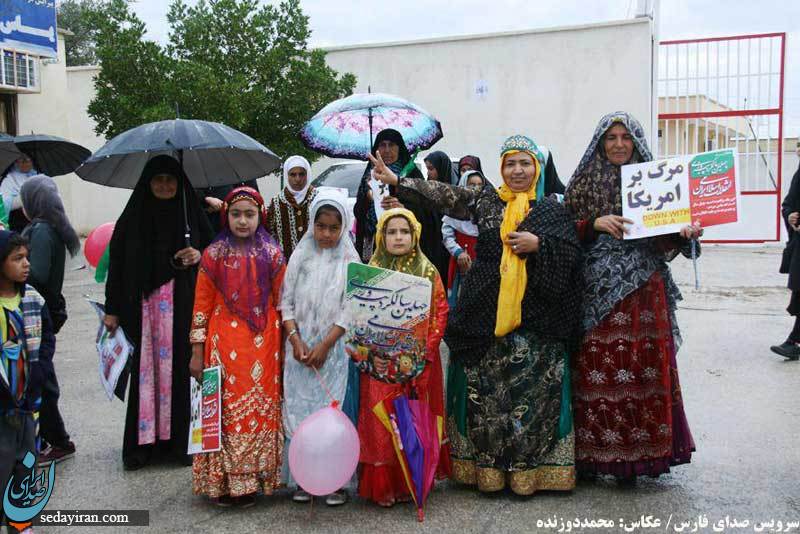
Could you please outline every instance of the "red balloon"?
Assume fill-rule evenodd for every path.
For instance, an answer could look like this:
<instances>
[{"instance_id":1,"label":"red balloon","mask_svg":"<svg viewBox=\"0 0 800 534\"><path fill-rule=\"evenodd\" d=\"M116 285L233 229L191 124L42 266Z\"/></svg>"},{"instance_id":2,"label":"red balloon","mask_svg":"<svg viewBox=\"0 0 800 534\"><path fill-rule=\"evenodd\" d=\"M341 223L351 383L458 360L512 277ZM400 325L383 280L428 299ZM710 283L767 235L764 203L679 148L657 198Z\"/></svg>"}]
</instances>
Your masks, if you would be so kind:
<instances>
[{"instance_id":1,"label":"red balloon","mask_svg":"<svg viewBox=\"0 0 800 534\"><path fill-rule=\"evenodd\" d=\"M88 235L84 245L84 255L86 259L91 266L96 268L103 254L111 239L115 225L112 221L101 225L91 231Z\"/></svg>"}]
</instances>

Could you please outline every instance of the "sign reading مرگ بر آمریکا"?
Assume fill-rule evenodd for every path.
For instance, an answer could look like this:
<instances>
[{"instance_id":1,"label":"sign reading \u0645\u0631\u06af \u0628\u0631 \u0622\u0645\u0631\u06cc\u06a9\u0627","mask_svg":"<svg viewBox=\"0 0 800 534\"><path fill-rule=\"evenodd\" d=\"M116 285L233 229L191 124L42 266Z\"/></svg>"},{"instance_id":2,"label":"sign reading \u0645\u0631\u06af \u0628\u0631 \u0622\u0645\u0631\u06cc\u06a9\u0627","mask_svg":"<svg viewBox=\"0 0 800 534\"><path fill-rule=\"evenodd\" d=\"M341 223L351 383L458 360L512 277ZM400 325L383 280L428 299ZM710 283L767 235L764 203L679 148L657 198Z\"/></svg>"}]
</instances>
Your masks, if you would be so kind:
<instances>
[{"instance_id":1,"label":"sign reading \u0645\u0631\u06af \u0628\u0631 \u0622\u0645\u0631\u06cc\u06a9\u0627","mask_svg":"<svg viewBox=\"0 0 800 534\"><path fill-rule=\"evenodd\" d=\"M731 148L692 155L622 166L621 175L622 215L635 222L627 228L625 239L635 239L679 232L686 225L698 223L702 228L737 222L740 202L740 189L738 184L737 153Z\"/></svg>"},{"instance_id":2,"label":"sign reading \u0645\u0631\u06af \u0628\u0631 \u0622\u0645\u0631\u06cc\u06a9\u0627","mask_svg":"<svg viewBox=\"0 0 800 534\"><path fill-rule=\"evenodd\" d=\"M36 55L55 58L58 52L57 41L56 5L55 0L0 0L0 46Z\"/></svg>"},{"instance_id":3,"label":"sign reading \u0645\u0631\u06af \u0628\u0631 \u0622\u0645\u0631\u06cc\u06a9\u0627","mask_svg":"<svg viewBox=\"0 0 800 534\"><path fill-rule=\"evenodd\" d=\"M221 447L221 410L222 406L221 387L221 367L215 366L203 370L203 380L201 386L194 378L190 378L190 416L189 439L187 454L193 454L219 451Z\"/></svg>"}]
</instances>

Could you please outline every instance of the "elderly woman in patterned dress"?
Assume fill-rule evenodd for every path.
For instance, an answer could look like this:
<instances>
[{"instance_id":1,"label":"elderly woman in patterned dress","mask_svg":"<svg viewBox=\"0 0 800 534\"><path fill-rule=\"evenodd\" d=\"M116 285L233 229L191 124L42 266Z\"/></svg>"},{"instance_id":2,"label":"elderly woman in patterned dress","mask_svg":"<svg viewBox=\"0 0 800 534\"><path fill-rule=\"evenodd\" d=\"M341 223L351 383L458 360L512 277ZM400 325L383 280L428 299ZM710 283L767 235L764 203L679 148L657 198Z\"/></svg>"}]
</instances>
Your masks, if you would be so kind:
<instances>
[{"instance_id":1,"label":"elderly woman in patterned dress","mask_svg":"<svg viewBox=\"0 0 800 534\"><path fill-rule=\"evenodd\" d=\"M546 160L533 141L523 135L508 137L501 150L501 169L504 185L496 189L488 184L478 191L439 182L397 177L379 158L371 158L377 179L397 187L399 193L415 191L441 212L456 219L471 220L478 225L477 256L464 281L462 291L448 322L445 338L450 350L452 364L461 367L462 379L448 385L449 404L462 406L451 418L454 480L475 485L484 492L500 491L508 484L516 494L529 495L540 490L572 490L575 483L574 456L568 358L571 340L576 339L580 304L580 246L570 214L556 201L548 197L555 184L544 172Z\"/></svg>"},{"instance_id":2,"label":"elderly woman in patterned dress","mask_svg":"<svg viewBox=\"0 0 800 534\"><path fill-rule=\"evenodd\" d=\"M690 241L703 233L698 226L688 225L678 234L627 241L621 240L629 219L622 218L621 165L652 160L641 125L628 113L616 112L603 117L566 191L565 203L577 220L578 231L585 248L584 278L585 282L583 325L585 335L573 370L574 410L576 433L576 464L580 473L613 475L630 484L637 475L657 476L670 470L670 466L689 462L695 448L683 409L675 356L682 340L675 318L676 303L681 295L671 276L668 263L680 253L688 256Z\"/></svg>"}]
</instances>

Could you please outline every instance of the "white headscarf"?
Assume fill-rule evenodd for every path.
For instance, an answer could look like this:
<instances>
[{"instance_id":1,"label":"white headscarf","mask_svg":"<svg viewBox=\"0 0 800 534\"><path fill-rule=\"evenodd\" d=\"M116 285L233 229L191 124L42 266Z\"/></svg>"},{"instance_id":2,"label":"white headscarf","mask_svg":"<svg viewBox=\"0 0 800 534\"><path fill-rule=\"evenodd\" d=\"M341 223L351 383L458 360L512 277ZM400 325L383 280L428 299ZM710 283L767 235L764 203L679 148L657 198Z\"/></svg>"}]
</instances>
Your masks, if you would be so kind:
<instances>
[{"instance_id":1,"label":"white headscarf","mask_svg":"<svg viewBox=\"0 0 800 534\"><path fill-rule=\"evenodd\" d=\"M455 219L449 216L443 216L442 222L449 225L455 229L456 231L466 235L474 237L478 235L478 227L470 220L463 220ZM466 187L470 176L478 174L482 179L485 186L488 182L481 172L476 170L468 170L460 178L458 184L459 187Z\"/></svg>"},{"instance_id":2,"label":"white headscarf","mask_svg":"<svg viewBox=\"0 0 800 534\"><path fill-rule=\"evenodd\" d=\"M6 212L7 213L13 210L23 208L19 196L20 189L23 183L29 178L39 174L37 170L33 168L26 173L20 171L16 162L15 162L0 184L0 195L2 196Z\"/></svg>"},{"instance_id":3,"label":"white headscarf","mask_svg":"<svg viewBox=\"0 0 800 534\"><path fill-rule=\"evenodd\" d=\"M305 315L305 320L296 320L303 330L310 329L302 338L307 341L319 335L324 336L335 322L346 329L348 325L338 323L347 321L342 319L346 279L347 263L360 261L348 232L351 222L347 205L347 196L341 189L320 187L310 207L309 218L309 228L294 250L288 265L285 279L302 278L303 283L294 288L295 299L294 316ZM320 249L314 238L313 226L319 208L326 205L334 207L342 216L342 231L338 243L330 249ZM302 302L302 310L295 303Z\"/></svg>"},{"instance_id":4,"label":"white headscarf","mask_svg":"<svg viewBox=\"0 0 800 534\"><path fill-rule=\"evenodd\" d=\"M288 157L283 166L283 178L287 188L290 190L298 205L305 199L312 180L311 173L311 166L307 159L298 155ZM305 168L307 175L307 179L305 185L302 189L298 190L293 189L288 179L288 175L290 170L297 167Z\"/></svg>"},{"instance_id":5,"label":"white headscarf","mask_svg":"<svg viewBox=\"0 0 800 534\"><path fill-rule=\"evenodd\" d=\"M346 191L334 188L320 187L310 207L309 228L297 245L289 261L283 283L280 309L284 320L294 320L303 341L311 348L323 340L334 324L347 330L350 322L345 302L348 263L361 262L348 232L351 222L348 212ZM294 359L291 344L288 339L285 343L286 359L284 370L284 386L287 390L284 399L283 421L286 434L290 437L304 418L330 402L313 371ZM338 339L319 372L322 379L333 398L342 403L346 394L349 356L345 353L344 336ZM328 249L319 248L313 236L313 222L321 206L330 206L338 211L342 219L342 229L337 245Z\"/></svg>"}]
</instances>

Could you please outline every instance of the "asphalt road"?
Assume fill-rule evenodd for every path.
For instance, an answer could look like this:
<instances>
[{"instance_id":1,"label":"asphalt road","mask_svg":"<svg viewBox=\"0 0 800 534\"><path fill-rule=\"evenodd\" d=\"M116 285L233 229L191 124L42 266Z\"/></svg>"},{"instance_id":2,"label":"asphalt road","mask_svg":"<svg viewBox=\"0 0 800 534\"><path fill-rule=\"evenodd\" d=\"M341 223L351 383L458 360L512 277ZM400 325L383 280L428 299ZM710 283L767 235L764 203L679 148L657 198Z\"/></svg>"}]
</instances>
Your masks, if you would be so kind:
<instances>
[{"instance_id":1,"label":"asphalt road","mask_svg":"<svg viewBox=\"0 0 800 534\"><path fill-rule=\"evenodd\" d=\"M387 510L359 500L332 510L319 501L312 506L292 504L286 491L270 497L260 497L256 506L248 510L219 509L191 492L191 469L157 465L130 474L122 470L121 451L124 405L117 400L109 402L99 385L94 339L97 319L81 295L101 296L103 287L93 281L90 270L68 271L65 289L70 318L58 339L56 363L62 386L62 412L78 449L77 456L58 465L56 487L47 509L90 510L148 509L151 529L163 532L458 532L593 531L592 527L566 525L575 519L614 520L615 527L596 529L616 533L622 518L628 527L642 516L653 516L635 531L711 531L728 517L726 532L752 532L754 521L800 521L800 452L797 447L800 419L800 362L787 362L769 352L768 345L783 342L793 322L784 311L789 298L784 276L777 274L781 249L707 247L700 262L701 290L695 291L690 262L679 258L673 272L684 294L678 317L685 343L677 355L687 415L698 449L690 465L682 466L657 479L640 479L635 488L619 487L613 480L583 481L569 494L543 493L526 499L504 494L487 496L457 485L440 484L429 498L425 523L419 524L411 505L399 505ZM38 527L37 532L86 532L88 527ZM128 528L94 528L99 532L147 530ZM732 527L734 520L750 522L747 528Z\"/></svg>"}]
</instances>

